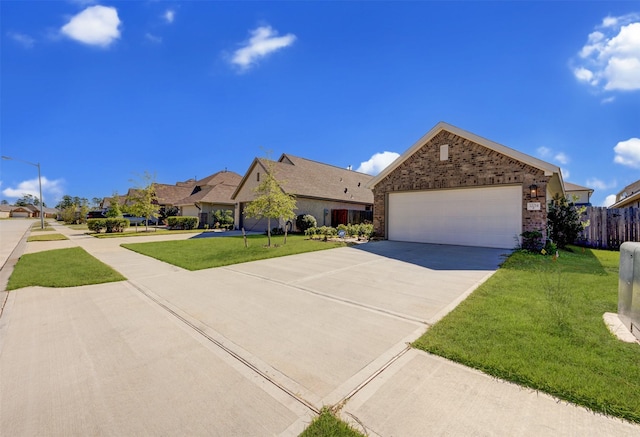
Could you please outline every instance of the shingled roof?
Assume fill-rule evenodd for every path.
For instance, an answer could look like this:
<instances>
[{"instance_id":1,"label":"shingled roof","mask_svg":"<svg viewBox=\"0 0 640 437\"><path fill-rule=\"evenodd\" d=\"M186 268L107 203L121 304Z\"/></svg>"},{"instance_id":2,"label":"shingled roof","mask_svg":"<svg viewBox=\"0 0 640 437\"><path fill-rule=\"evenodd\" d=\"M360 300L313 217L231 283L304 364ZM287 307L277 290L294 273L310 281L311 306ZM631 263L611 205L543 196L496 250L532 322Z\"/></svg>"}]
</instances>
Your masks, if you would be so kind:
<instances>
[{"instance_id":1,"label":"shingled roof","mask_svg":"<svg viewBox=\"0 0 640 437\"><path fill-rule=\"evenodd\" d=\"M286 154L282 154L278 161L273 161L261 158L256 158L238 186L232 197L234 199L254 167L259 164L265 172L273 170L276 178L281 183L281 187L286 193L301 197L334 200L343 202L366 203L373 204L373 192L365 186L373 177L370 175Z\"/></svg>"},{"instance_id":2,"label":"shingled roof","mask_svg":"<svg viewBox=\"0 0 640 437\"><path fill-rule=\"evenodd\" d=\"M236 189L242 178L238 173L224 170L202 179L197 182L190 195L175 203L175 206L188 205L199 203L234 204L232 196Z\"/></svg>"}]
</instances>

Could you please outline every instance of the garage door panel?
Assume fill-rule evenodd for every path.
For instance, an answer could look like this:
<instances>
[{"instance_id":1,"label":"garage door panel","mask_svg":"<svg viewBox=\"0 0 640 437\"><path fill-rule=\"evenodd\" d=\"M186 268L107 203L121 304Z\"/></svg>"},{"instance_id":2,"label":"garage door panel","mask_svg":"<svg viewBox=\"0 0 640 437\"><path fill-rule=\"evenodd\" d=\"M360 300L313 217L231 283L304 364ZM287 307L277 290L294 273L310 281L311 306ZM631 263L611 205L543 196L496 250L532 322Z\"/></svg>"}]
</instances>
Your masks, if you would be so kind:
<instances>
[{"instance_id":1,"label":"garage door panel","mask_svg":"<svg viewBox=\"0 0 640 437\"><path fill-rule=\"evenodd\" d=\"M390 240L505 248L511 248L515 246L522 227L522 192L520 186L507 186L452 190L406 192L389 194L388 236Z\"/></svg>"}]
</instances>

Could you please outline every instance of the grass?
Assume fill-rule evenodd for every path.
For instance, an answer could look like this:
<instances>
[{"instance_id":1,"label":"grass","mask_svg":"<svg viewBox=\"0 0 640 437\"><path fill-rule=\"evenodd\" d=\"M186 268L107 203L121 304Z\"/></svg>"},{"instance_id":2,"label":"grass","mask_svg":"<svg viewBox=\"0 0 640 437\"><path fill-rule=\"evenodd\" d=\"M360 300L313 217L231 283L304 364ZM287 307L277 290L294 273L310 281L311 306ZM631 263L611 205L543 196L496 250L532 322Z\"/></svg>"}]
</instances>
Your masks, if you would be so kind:
<instances>
[{"instance_id":1,"label":"grass","mask_svg":"<svg viewBox=\"0 0 640 437\"><path fill-rule=\"evenodd\" d=\"M104 264L89 254L81 248L71 248L46 251L23 255L17 263L7 285L7 290L12 290L30 286L56 287L69 287L119 281L127 279L110 267Z\"/></svg>"},{"instance_id":2,"label":"grass","mask_svg":"<svg viewBox=\"0 0 640 437\"><path fill-rule=\"evenodd\" d=\"M332 413L330 409L325 407L321 411L319 416L313 420L309 427L298 437L365 437L361 433L353 429L347 424L339 419Z\"/></svg>"},{"instance_id":3,"label":"grass","mask_svg":"<svg viewBox=\"0 0 640 437\"><path fill-rule=\"evenodd\" d=\"M42 225L39 219L38 220L38 221L31 226L31 230L32 232L45 231L52 231L53 229L45 219L44 224L44 229L40 226Z\"/></svg>"},{"instance_id":4,"label":"grass","mask_svg":"<svg viewBox=\"0 0 640 437\"><path fill-rule=\"evenodd\" d=\"M617 312L619 252L602 251L573 248L573 252L561 252L557 262L550 257L521 252L514 253L495 275L445 318L431 328L414 343L416 347L478 369L497 377L539 390L599 412L640 423L640 345L621 342L608 331L601 316L606 312Z\"/></svg>"},{"instance_id":5,"label":"grass","mask_svg":"<svg viewBox=\"0 0 640 437\"><path fill-rule=\"evenodd\" d=\"M124 244L121 246L134 251L189 270L197 270L241 263L308 252L347 246L345 242L326 242L310 240L302 235L288 235L287 244L283 245L283 236L272 237L272 247L265 247L267 243L267 237L263 235L252 235L247 237L248 248L244 248L243 237L221 237L203 238L188 240Z\"/></svg>"},{"instance_id":6,"label":"grass","mask_svg":"<svg viewBox=\"0 0 640 437\"><path fill-rule=\"evenodd\" d=\"M27 242L52 241L69 240L67 239L69 238L62 234L58 233L53 233L55 234L33 235L29 236L27 240Z\"/></svg>"}]
</instances>

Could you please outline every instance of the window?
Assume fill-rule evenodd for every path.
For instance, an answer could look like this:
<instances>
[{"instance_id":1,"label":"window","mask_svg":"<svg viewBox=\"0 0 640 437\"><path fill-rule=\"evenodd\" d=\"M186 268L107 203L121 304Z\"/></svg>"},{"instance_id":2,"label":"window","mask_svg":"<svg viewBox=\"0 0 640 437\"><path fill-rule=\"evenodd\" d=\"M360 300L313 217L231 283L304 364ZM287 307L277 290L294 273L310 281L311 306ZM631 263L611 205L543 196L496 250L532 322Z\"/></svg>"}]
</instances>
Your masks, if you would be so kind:
<instances>
[{"instance_id":1,"label":"window","mask_svg":"<svg viewBox=\"0 0 640 437\"><path fill-rule=\"evenodd\" d=\"M260 174L261 173L257 172L257 182L260 182Z\"/></svg>"},{"instance_id":2,"label":"window","mask_svg":"<svg viewBox=\"0 0 640 437\"><path fill-rule=\"evenodd\" d=\"M449 145L447 144L440 146L440 159L441 161L445 161L448 160L449 156Z\"/></svg>"}]
</instances>

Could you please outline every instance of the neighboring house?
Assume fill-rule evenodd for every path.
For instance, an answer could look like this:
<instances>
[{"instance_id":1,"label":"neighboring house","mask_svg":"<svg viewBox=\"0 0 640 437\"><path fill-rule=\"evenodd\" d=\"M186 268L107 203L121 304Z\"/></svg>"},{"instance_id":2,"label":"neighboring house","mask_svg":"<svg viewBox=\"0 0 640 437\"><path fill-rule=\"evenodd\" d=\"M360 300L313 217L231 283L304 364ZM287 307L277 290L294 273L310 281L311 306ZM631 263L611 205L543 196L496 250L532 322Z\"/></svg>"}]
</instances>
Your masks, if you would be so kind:
<instances>
[{"instance_id":1,"label":"neighboring house","mask_svg":"<svg viewBox=\"0 0 640 437\"><path fill-rule=\"evenodd\" d=\"M197 182L193 179L185 182L179 182L174 185L155 183L155 187L157 203L161 209L168 209L173 207L177 207L176 204L191 194ZM118 195L118 202L121 207L130 204L130 198L135 196L138 189L134 188L130 188L125 195ZM105 211L110 208L114 201L114 196L110 197L105 197L101 203L100 208Z\"/></svg>"},{"instance_id":2,"label":"neighboring house","mask_svg":"<svg viewBox=\"0 0 640 437\"><path fill-rule=\"evenodd\" d=\"M255 189L267 172L272 171L284 192L295 196L297 204L296 215L309 214L315 217L319 226L336 226L341 223L359 223L372 218L373 193L365 185L372 179L370 175L305 159L287 154L282 154L278 161L274 161L258 158L254 160L245 174L232 197L237 202L236 215L237 228L243 228L248 231L265 231L267 227L267 219L248 218L243 215L247 203L256 198ZM283 223L276 223L272 220L271 227L289 226L291 230L296 230L294 219L290 225Z\"/></svg>"},{"instance_id":3,"label":"neighboring house","mask_svg":"<svg viewBox=\"0 0 640 437\"><path fill-rule=\"evenodd\" d=\"M215 226L215 221L213 217L213 213L218 210L230 210L235 216L235 201L231 198L242 178L238 173L224 170L196 182L189 196L175 203L175 206L178 207L182 216L194 216L199 218L199 223L200 227L207 225L211 227Z\"/></svg>"},{"instance_id":4,"label":"neighboring house","mask_svg":"<svg viewBox=\"0 0 640 437\"><path fill-rule=\"evenodd\" d=\"M11 213L14 207L16 206L5 204L0 204L0 218L9 218L11 217Z\"/></svg>"},{"instance_id":5,"label":"neighboring house","mask_svg":"<svg viewBox=\"0 0 640 437\"><path fill-rule=\"evenodd\" d=\"M547 203L557 194L564 195L564 186L560 169L556 166L445 123L440 122L369 183L374 195L374 229L377 235L390 240L503 248L514 248L521 240L521 234L526 231L540 231L546 235Z\"/></svg>"},{"instance_id":6,"label":"neighboring house","mask_svg":"<svg viewBox=\"0 0 640 437\"><path fill-rule=\"evenodd\" d=\"M585 187L575 184L569 182L565 182L564 187L567 199L572 202L577 206L591 206L590 200L590 196L593 194L594 190L590 188Z\"/></svg>"},{"instance_id":7,"label":"neighboring house","mask_svg":"<svg viewBox=\"0 0 640 437\"><path fill-rule=\"evenodd\" d=\"M15 206L17 205L0 205L0 218L8 218L12 217L17 218L40 218L40 207L35 205ZM57 219L59 211L55 208L43 207L44 218L48 218Z\"/></svg>"},{"instance_id":8,"label":"neighboring house","mask_svg":"<svg viewBox=\"0 0 640 437\"><path fill-rule=\"evenodd\" d=\"M614 204L608 208L624 208L635 207L640 208L640 179L627 186L616 195L616 200Z\"/></svg>"},{"instance_id":9,"label":"neighboring house","mask_svg":"<svg viewBox=\"0 0 640 437\"><path fill-rule=\"evenodd\" d=\"M0 210L0 217L5 218L29 218L36 217L34 210L31 205L22 206L12 205L1 205ZM39 217L39 209L38 213L37 217Z\"/></svg>"}]
</instances>

